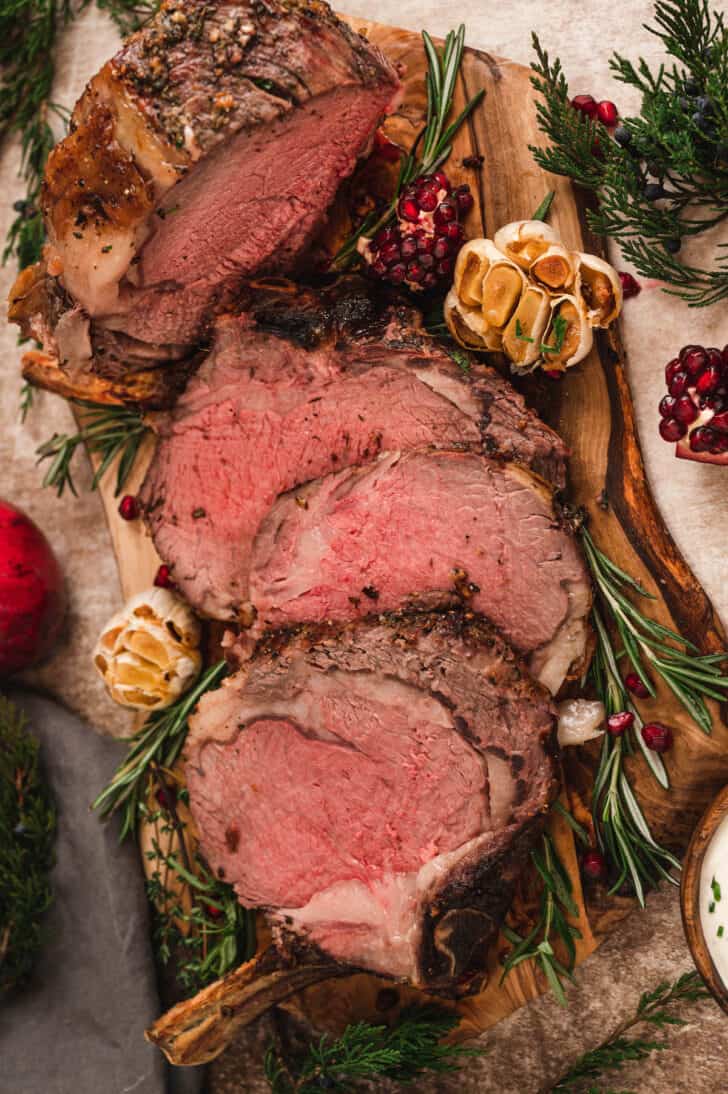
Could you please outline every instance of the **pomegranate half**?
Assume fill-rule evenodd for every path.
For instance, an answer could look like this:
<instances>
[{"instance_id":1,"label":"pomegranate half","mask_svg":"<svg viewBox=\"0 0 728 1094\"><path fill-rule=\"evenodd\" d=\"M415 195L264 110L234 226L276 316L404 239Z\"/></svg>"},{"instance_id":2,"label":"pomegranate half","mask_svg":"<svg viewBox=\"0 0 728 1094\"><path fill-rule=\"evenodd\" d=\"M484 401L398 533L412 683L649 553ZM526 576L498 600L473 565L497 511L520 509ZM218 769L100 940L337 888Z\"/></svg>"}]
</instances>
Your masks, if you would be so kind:
<instances>
[{"instance_id":1,"label":"pomegranate half","mask_svg":"<svg viewBox=\"0 0 728 1094\"><path fill-rule=\"evenodd\" d=\"M7 502L0 500L0 678L35 664L50 652L61 631L66 604L63 576L55 556L45 536L26 514Z\"/></svg>"}]
</instances>

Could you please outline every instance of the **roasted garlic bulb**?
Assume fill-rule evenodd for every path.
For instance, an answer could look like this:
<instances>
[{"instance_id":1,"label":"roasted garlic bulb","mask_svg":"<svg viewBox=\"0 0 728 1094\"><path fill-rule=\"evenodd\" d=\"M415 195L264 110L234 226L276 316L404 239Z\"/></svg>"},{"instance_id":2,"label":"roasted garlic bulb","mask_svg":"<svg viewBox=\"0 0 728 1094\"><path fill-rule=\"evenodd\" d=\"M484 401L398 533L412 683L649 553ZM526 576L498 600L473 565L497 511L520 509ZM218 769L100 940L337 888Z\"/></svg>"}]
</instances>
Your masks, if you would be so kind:
<instances>
[{"instance_id":1,"label":"roasted garlic bulb","mask_svg":"<svg viewBox=\"0 0 728 1094\"><path fill-rule=\"evenodd\" d=\"M460 249L454 272L454 284L445 301L444 318L456 342L473 351L505 353L515 372L528 372L538 367L561 372L584 359L593 345L593 327L606 327L619 315L622 303L622 286L615 269L597 256L568 251L550 226L540 221L521 221L503 226L492 240L472 239Z\"/></svg>"},{"instance_id":2,"label":"roasted garlic bulb","mask_svg":"<svg viewBox=\"0 0 728 1094\"><path fill-rule=\"evenodd\" d=\"M121 610L112 617L104 628L93 655L94 665L102 677L111 697L122 706L149 711L167 708L189 689L199 674L201 667L199 622L187 603L168 588L153 587L130 599Z\"/></svg>"}]
</instances>

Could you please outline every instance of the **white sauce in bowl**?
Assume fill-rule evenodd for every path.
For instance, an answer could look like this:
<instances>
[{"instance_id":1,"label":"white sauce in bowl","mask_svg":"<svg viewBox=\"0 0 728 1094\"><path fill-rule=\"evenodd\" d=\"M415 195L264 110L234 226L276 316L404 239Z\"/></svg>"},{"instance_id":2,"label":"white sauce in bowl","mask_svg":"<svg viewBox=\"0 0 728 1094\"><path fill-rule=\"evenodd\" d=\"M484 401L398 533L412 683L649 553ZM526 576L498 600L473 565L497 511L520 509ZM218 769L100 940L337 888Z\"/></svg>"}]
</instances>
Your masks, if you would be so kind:
<instances>
[{"instance_id":1,"label":"white sauce in bowl","mask_svg":"<svg viewBox=\"0 0 728 1094\"><path fill-rule=\"evenodd\" d=\"M700 920L707 947L716 970L723 984L728 987L728 815L721 822L716 829L707 847L703 861L700 879Z\"/></svg>"}]
</instances>

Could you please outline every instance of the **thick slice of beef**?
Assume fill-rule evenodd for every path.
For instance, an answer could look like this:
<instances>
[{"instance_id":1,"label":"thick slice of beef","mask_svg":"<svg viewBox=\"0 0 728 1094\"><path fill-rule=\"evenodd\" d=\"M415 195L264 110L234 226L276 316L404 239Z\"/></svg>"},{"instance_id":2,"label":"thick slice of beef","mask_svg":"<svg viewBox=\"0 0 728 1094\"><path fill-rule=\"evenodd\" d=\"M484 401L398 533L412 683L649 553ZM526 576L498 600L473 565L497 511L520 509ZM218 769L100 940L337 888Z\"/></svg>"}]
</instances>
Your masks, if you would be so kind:
<instances>
[{"instance_id":1,"label":"thick slice of beef","mask_svg":"<svg viewBox=\"0 0 728 1094\"><path fill-rule=\"evenodd\" d=\"M534 675L555 692L573 663L582 660L586 642L591 583L574 537L556 516L551 490L527 470L471 452L422 450L384 453L368 466L354 467L323 477L280 497L262 524L255 541L250 576L250 598L257 612L256 628L279 627L305 621L344 620L375 610L390 611L409 606L435 607L464 596L473 608L486 614L519 652L531 655Z\"/></svg>"},{"instance_id":2,"label":"thick slice of beef","mask_svg":"<svg viewBox=\"0 0 728 1094\"><path fill-rule=\"evenodd\" d=\"M90 82L73 113L70 133L49 156L41 202L49 241L38 280L45 283L44 298L33 306L20 290L11 297L13 315L67 370L116 378L130 357L174 361L198 343L215 311L232 298L242 279L259 271L291 271L320 226L339 185L365 151L376 125L399 90L395 72L379 52L339 20L322 0L165 0L156 16L133 36ZM68 298L62 322L57 313L58 295Z\"/></svg>"},{"instance_id":3,"label":"thick slice of beef","mask_svg":"<svg viewBox=\"0 0 728 1094\"><path fill-rule=\"evenodd\" d=\"M332 470L373 460L381 450L427 445L471 447L524 461L563 482L564 450L559 438L525 408L521 398L493 369L473 363L467 375L419 325L419 315L410 309L392 307L377 299L364 284L355 282L332 294L278 292L263 298L253 319L249 313L219 320L213 350L169 415L158 417L159 446L140 495L157 550L174 568L175 580L193 605L207 615L232 621L248 611L248 574L252 544L259 525L278 495Z\"/></svg>"},{"instance_id":4,"label":"thick slice of beef","mask_svg":"<svg viewBox=\"0 0 728 1094\"><path fill-rule=\"evenodd\" d=\"M192 810L205 856L216 874L231 882L244 905L265 907L284 950L291 938L350 965L392 975L439 992L453 992L485 968L486 952L511 900L514 879L555 792L554 711L545 691L534 684L511 650L483 619L454 612L383 617L342 627L314 626L268 637L241 670L203 698L191 722L186 747L186 774Z\"/></svg>"}]
</instances>

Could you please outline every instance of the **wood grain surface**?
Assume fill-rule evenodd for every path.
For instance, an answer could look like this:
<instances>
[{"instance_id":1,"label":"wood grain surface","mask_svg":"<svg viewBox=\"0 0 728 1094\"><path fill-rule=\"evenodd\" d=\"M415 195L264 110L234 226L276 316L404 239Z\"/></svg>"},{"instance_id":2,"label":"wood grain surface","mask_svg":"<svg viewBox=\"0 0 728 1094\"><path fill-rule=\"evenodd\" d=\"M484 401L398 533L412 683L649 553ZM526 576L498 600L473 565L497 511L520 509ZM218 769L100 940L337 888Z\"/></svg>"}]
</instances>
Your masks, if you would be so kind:
<instances>
[{"instance_id":1,"label":"wood grain surface","mask_svg":"<svg viewBox=\"0 0 728 1094\"><path fill-rule=\"evenodd\" d=\"M558 383L540 374L518 382L526 398L563 437L571 451L568 500L587 509L596 544L655 595L645 613L682 632L707 653L723 647L724 640L712 606L679 553L652 500L643 465L618 329L598 333L590 356ZM477 202L465 225L469 236L491 235L504 223L530 216L550 189L557 192L549 220L569 249L600 252L600 243L586 230L586 201L566 179L546 175L534 162L527 145L541 143L527 68L469 49L464 56L454 109L458 112L479 87L487 92L482 105L459 132L446 170L454 183L470 183ZM713 705L714 735L706 737L663 688L656 699L641 704L645 720L660 720L675 727L676 744L666 760L673 788L666 793L654 781L640 756L629 761L630 776L655 835L679 855L685 851L694 824L718 789L728 781L728 730ZM320 1028L337 1030L353 1018L389 1019L416 993L374 976L357 975L311 987L286 1004ZM425 105L424 60L420 36L411 32L349 19L400 66L406 95L384 128L400 144L411 144L422 125ZM573 880L575 898L583 909L579 925L584 937L577 944L577 961L582 962L634 906L632 899L607 895L602 885L583 890L571 829L555 814L549 823L557 848ZM501 983L501 945L490 954L490 978L484 992L458 1003L464 1034L485 1029L546 989L544 982L529 964L522 964ZM141 522L125 523L118 516L111 474L101 487L125 597L150 585L159 561ZM589 826L589 798L599 747L595 744L566 750L564 800L582 822ZM536 906L536 880L526 876L513 913L522 927ZM150 445L127 488L132 492L138 488L151 452ZM462 164L471 156L483 156L482 169ZM598 502L606 494L606 511Z\"/></svg>"}]
</instances>

